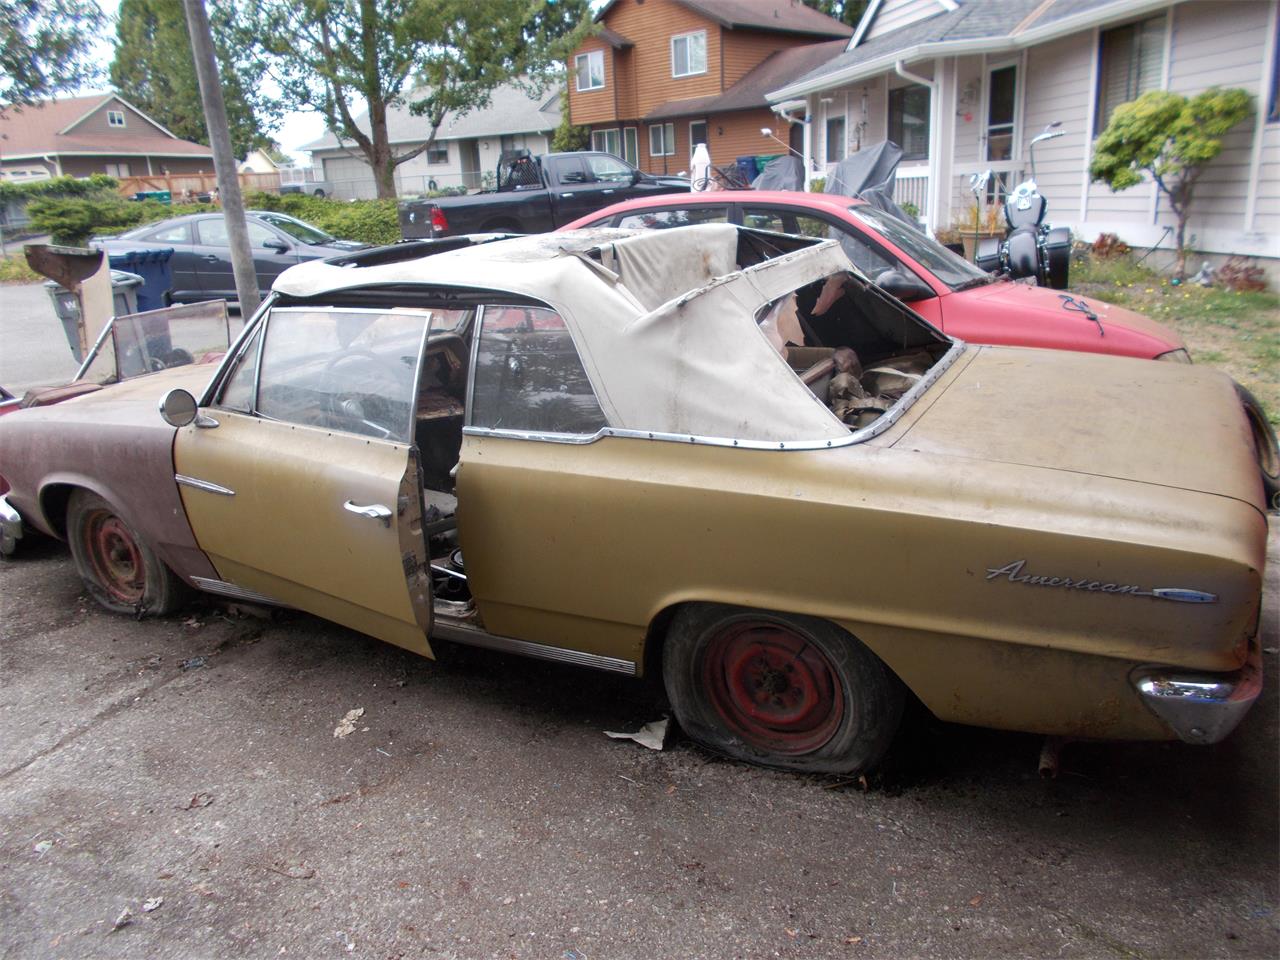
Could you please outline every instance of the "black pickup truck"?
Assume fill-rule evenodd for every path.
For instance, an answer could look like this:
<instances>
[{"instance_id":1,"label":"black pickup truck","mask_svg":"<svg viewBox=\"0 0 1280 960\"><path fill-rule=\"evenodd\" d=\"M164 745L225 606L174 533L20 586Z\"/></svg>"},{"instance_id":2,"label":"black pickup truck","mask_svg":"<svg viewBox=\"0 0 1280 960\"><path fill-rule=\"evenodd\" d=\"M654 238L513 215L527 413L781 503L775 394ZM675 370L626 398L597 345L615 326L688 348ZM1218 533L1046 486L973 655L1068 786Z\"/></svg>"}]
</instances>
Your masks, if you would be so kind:
<instances>
[{"instance_id":1,"label":"black pickup truck","mask_svg":"<svg viewBox=\"0 0 1280 960\"><path fill-rule=\"evenodd\" d=\"M655 176L641 172L613 155L599 152L556 153L534 156L523 150L504 155L497 169L497 189L470 195L401 201L399 208L399 224L405 240L488 232L539 233L548 231L616 202L638 196L689 191L689 179L675 176Z\"/></svg>"}]
</instances>

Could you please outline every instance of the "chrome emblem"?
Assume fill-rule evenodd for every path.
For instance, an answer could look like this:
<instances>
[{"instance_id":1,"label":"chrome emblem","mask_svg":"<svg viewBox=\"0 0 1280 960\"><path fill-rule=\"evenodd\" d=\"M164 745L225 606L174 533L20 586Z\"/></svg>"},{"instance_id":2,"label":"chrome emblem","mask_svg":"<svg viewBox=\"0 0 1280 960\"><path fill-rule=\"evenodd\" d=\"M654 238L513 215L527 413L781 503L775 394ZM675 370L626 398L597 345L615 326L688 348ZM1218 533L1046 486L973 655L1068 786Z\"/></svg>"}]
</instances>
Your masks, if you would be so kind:
<instances>
[{"instance_id":1,"label":"chrome emblem","mask_svg":"<svg viewBox=\"0 0 1280 960\"><path fill-rule=\"evenodd\" d=\"M1188 588L1162 587L1147 589L1138 585L1099 581L1094 579L1024 574L1025 560L1017 560L997 568L988 568L986 578L988 582L1004 577L1010 582L1038 586L1056 587L1072 590L1145 597L1187 603L1212 603L1218 600L1217 595Z\"/></svg>"}]
</instances>

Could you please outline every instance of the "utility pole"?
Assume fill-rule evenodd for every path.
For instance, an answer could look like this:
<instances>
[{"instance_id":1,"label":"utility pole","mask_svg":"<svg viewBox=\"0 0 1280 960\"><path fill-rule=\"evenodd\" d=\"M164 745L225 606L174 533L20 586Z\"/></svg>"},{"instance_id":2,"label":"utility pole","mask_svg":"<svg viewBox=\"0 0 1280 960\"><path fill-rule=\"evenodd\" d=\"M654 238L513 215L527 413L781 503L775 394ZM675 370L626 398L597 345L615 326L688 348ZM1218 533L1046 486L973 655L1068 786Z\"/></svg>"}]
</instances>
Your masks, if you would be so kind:
<instances>
[{"instance_id":1,"label":"utility pole","mask_svg":"<svg viewBox=\"0 0 1280 960\"><path fill-rule=\"evenodd\" d=\"M234 154L232 150L226 112L208 18L203 0L184 0L184 4L203 108L213 156L218 188L229 240L234 279L242 318L247 319L257 309L260 300Z\"/></svg>"}]
</instances>

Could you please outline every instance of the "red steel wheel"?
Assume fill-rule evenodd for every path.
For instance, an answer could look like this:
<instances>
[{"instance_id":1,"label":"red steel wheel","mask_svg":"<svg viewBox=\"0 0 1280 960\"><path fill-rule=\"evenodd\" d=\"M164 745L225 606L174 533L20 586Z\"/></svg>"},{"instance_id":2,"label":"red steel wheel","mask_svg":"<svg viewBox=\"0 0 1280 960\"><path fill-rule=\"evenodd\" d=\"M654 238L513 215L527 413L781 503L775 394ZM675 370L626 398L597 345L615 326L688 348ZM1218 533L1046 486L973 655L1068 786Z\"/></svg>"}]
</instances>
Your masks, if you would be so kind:
<instances>
[{"instance_id":1,"label":"red steel wheel","mask_svg":"<svg viewBox=\"0 0 1280 960\"><path fill-rule=\"evenodd\" d=\"M903 685L874 653L843 629L824 619L711 603L694 603L683 606L670 621L662 648L663 679L673 713L686 734L706 748L737 759L781 769L857 775L873 766L888 748L902 716L904 700Z\"/></svg>"},{"instance_id":2,"label":"red steel wheel","mask_svg":"<svg viewBox=\"0 0 1280 960\"><path fill-rule=\"evenodd\" d=\"M86 490L76 490L70 495L67 511L66 534L77 569L89 592L100 604L112 611L139 614L164 615L176 611L185 599L187 588L111 504L101 497Z\"/></svg>"},{"instance_id":3,"label":"red steel wheel","mask_svg":"<svg viewBox=\"0 0 1280 960\"><path fill-rule=\"evenodd\" d=\"M118 517L101 508L89 512L79 533L83 547L99 583L113 600L123 605L136 606L143 599L146 584L145 567L139 547L130 530Z\"/></svg>"},{"instance_id":4,"label":"red steel wheel","mask_svg":"<svg viewBox=\"0 0 1280 960\"><path fill-rule=\"evenodd\" d=\"M754 747L784 755L797 755L811 752L827 743L839 727L844 713L844 692L834 666L816 645L782 623L757 620L732 621L708 640L702 658L702 677L708 697L726 725Z\"/></svg>"}]
</instances>

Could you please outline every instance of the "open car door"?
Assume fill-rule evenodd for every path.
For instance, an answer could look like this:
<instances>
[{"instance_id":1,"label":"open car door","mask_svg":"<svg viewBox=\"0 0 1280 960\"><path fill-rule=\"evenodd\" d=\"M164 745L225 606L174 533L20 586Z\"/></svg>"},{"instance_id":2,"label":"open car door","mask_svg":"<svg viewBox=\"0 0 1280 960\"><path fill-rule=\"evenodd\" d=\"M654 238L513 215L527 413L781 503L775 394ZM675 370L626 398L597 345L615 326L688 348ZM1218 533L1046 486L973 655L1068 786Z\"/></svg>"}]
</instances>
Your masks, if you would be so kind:
<instances>
[{"instance_id":1,"label":"open car door","mask_svg":"<svg viewBox=\"0 0 1280 960\"><path fill-rule=\"evenodd\" d=\"M238 351L211 404L193 425L178 430L174 450L176 477L196 540L219 572L220 582L199 584L214 593L285 603L430 657L431 599L417 450L410 441L417 377L428 318L427 311L306 307L272 309Z\"/></svg>"}]
</instances>

